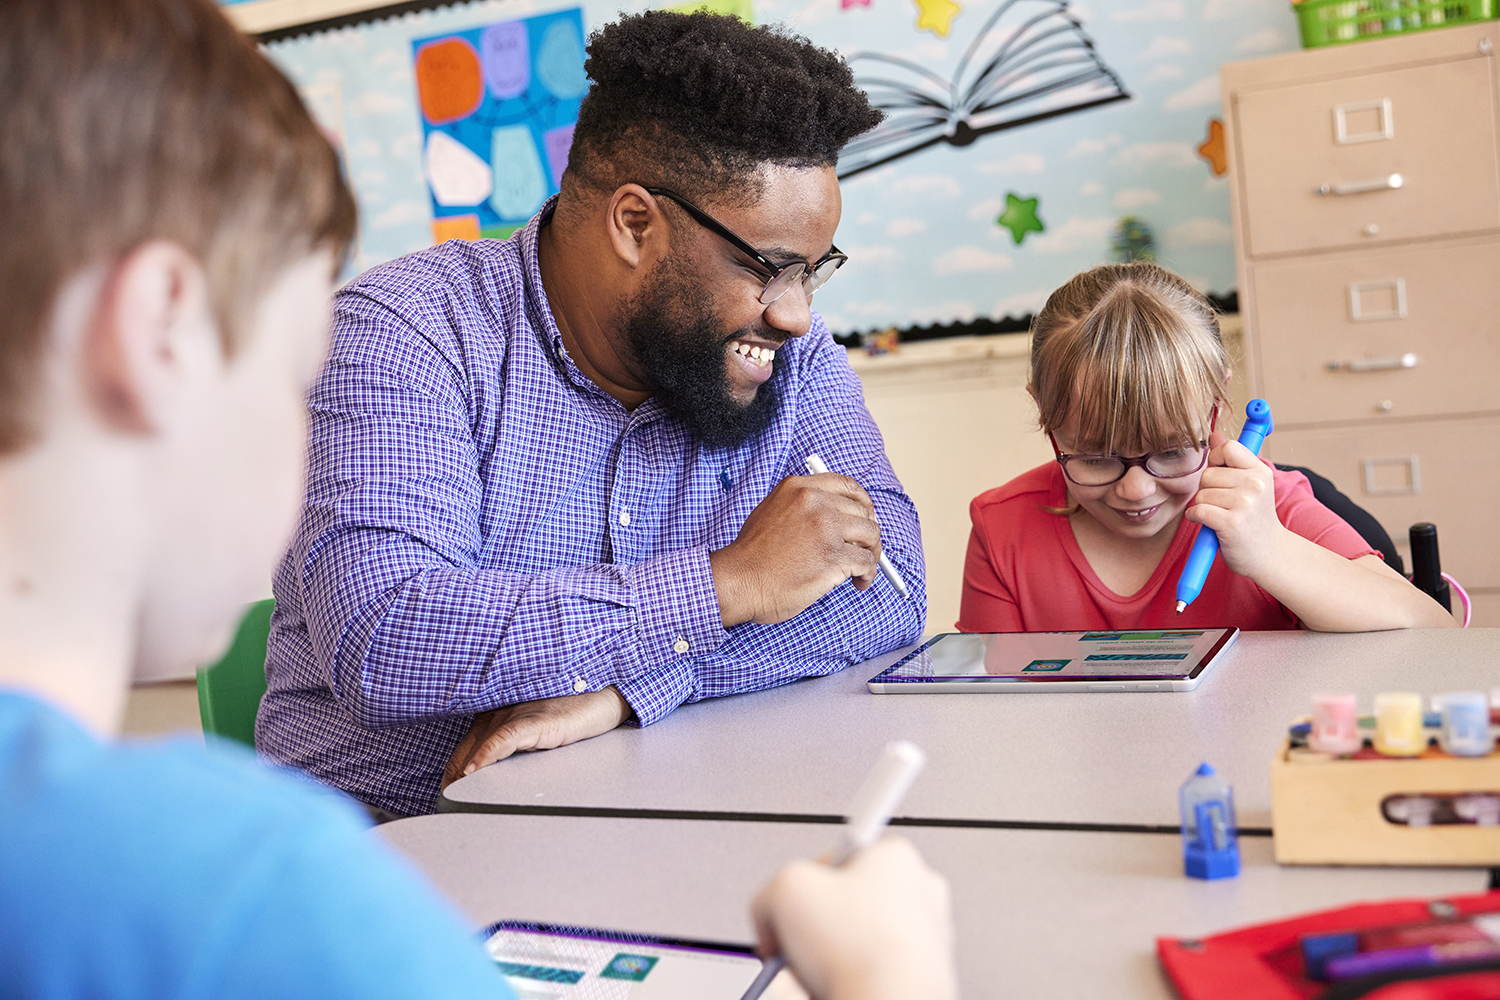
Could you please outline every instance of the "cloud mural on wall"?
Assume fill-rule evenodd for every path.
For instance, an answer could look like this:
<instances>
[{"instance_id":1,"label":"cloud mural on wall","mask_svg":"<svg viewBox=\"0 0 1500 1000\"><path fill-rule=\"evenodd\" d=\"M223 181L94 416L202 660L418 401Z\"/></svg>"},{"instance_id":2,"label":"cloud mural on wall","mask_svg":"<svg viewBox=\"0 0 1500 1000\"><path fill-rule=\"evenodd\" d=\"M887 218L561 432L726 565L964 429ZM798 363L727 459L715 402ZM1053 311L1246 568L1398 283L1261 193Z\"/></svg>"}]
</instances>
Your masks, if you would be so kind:
<instances>
[{"instance_id":1,"label":"cloud mural on wall","mask_svg":"<svg viewBox=\"0 0 1500 1000\"><path fill-rule=\"evenodd\" d=\"M1130 98L1118 76L1104 63L1065 0L1003 0L974 36L951 78L909 59L889 54L860 52L847 57L856 81L888 117L879 127L849 143L838 162L839 177L847 178L943 143L964 148L985 135Z\"/></svg>"},{"instance_id":2,"label":"cloud mural on wall","mask_svg":"<svg viewBox=\"0 0 1500 1000\"><path fill-rule=\"evenodd\" d=\"M1007 46L1012 56L1039 31L1056 31L1042 46L1082 59L1073 69L1105 66L1132 100L1117 99L1076 114L1065 109L1085 94L1070 86L993 110L1058 112L1024 127L1009 126L958 146L947 140L862 171L842 183L844 212L835 240L851 260L815 303L836 332L1034 312L1049 292L1079 270L1110 258L1112 234L1124 214L1137 216L1159 233L1158 259L1201 286L1223 294L1236 285L1227 178L1212 176L1213 155L1224 156L1207 123L1221 113L1211 83L1223 63L1296 46L1296 15L1283 0L1057 0L963 0L946 38L915 28L915 0L846 4L841 0L752 0L757 24L780 23L842 53L879 53L926 69L913 75L930 101L911 110L929 113L955 108ZM552 188L566 148L565 117L543 123L521 170L496 178L494 129L521 123L487 116L488 108L538 76L533 60L558 54L536 92L550 102L581 87L577 42L624 11L671 4L670 0L433 0L431 8L382 16L368 23L270 41L265 50L295 79L324 128L342 137L341 149L362 213L354 271L455 235L479 236L476 213L494 212L493 199L503 185L502 204L531 204L542 184ZM485 70L481 135L459 135L460 123L433 127L423 119L412 42L469 37ZM492 168L486 182L465 155L458 201L483 196L474 206L438 206L427 184L428 134L435 128L450 133ZM529 32L523 61L519 29L502 27L486 40L483 28L582 8L582 33L546 46L547 31ZM1021 244L998 221L1011 193L1038 198L1047 232L1029 232ZM896 81L896 65L860 59L852 68ZM447 212L469 213L466 233L434 226L459 217ZM1038 77L1007 91L1013 97L1046 82ZM448 181L453 173L439 156L439 174ZM1001 59L996 77L1018 63ZM517 168L507 146L499 159Z\"/></svg>"}]
</instances>

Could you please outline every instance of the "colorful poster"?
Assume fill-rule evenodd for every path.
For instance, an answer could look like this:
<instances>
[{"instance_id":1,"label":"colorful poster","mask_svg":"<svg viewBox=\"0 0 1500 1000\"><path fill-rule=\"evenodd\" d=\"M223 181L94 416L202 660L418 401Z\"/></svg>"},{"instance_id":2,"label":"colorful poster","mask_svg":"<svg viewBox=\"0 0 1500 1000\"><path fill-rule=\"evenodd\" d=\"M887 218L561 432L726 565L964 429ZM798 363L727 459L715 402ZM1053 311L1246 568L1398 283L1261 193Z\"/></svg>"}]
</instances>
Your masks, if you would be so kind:
<instances>
[{"instance_id":1,"label":"colorful poster","mask_svg":"<svg viewBox=\"0 0 1500 1000\"><path fill-rule=\"evenodd\" d=\"M581 99L587 91L582 10L575 8L518 20L505 21L411 41L418 108L423 131L422 167L432 206L434 239L471 234L501 239L526 222L560 186Z\"/></svg>"}]
</instances>

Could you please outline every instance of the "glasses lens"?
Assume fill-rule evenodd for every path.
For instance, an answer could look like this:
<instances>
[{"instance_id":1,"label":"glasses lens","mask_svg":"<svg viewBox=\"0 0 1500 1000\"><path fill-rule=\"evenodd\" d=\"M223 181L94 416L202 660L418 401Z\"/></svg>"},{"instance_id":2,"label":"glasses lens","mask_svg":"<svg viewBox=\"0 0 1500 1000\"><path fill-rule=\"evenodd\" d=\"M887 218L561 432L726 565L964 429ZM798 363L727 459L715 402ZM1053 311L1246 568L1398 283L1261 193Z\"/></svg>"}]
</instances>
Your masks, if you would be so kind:
<instances>
[{"instance_id":1,"label":"glasses lens","mask_svg":"<svg viewBox=\"0 0 1500 1000\"><path fill-rule=\"evenodd\" d=\"M1124 468L1123 463L1116 458L1108 456L1079 456L1068 458L1064 466L1064 470L1070 480L1079 485L1106 485L1120 478Z\"/></svg>"},{"instance_id":2,"label":"glasses lens","mask_svg":"<svg viewBox=\"0 0 1500 1000\"><path fill-rule=\"evenodd\" d=\"M760 303L768 305L773 303L793 287L803 276L807 269L806 263L796 262L782 269L765 287L760 296Z\"/></svg>"},{"instance_id":3,"label":"glasses lens","mask_svg":"<svg viewBox=\"0 0 1500 1000\"><path fill-rule=\"evenodd\" d=\"M815 270L809 272L803 279L803 291L809 298L830 278L843 262L842 258L832 258L821 265Z\"/></svg>"},{"instance_id":4,"label":"glasses lens","mask_svg":"<svg viewBox=\"0 0 1500 1000\"><path fill-rule=\"evenodd\" d=\"M1176 449L1154 452L1147 458L1146 469L1157 477L1170 478L1184 476L1197 471L1203 464L1207 450L1200 447L1189 448L1185 447Z\"/></svg>"}]
</instances>

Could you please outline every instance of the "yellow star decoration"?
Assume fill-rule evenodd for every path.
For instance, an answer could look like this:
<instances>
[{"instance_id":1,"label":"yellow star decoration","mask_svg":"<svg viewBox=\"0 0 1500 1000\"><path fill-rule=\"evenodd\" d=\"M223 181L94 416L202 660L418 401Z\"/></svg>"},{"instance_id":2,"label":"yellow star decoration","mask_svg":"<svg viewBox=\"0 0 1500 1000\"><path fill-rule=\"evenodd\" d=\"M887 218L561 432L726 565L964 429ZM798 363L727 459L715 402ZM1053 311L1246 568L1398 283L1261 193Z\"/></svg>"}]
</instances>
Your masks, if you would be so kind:
<instances>
[{"instance_id":1,"label":"yellow star decoration","mask_svg":"<svg viewBox=\"0 0 1500 1000\"><path fill-rule=\"evenodd\" d=\"M1205 142L1196 148L1198 155L1207 161L1215 177L1223 176L1227 170L1227 154L1223 122L1217 118L1211 118L1208 124L1208 134Z\"/></svg>"},{"instance_id":2,"label":"yellow star decoration","mask_svg":"<svg viewBox=\"0 0 1500 1000\"><path fill-rule=\"evenodd\" d=\"M946 37L950 30L952 19L962 11L962 5L951 0L914 0L920 10L916 25L917 30L929 30L940 37Z\"/></svg>"}]
</instances>

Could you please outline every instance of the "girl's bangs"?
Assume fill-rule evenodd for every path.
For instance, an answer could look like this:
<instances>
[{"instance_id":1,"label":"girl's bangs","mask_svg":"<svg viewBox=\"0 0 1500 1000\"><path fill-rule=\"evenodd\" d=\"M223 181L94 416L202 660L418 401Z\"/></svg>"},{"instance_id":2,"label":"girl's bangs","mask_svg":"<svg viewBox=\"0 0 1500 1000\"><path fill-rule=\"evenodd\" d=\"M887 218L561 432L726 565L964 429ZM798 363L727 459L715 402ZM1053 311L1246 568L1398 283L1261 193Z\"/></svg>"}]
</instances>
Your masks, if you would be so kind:
<instances>
[{"instance_id":1,"label":"girl's bangs","mask_svg":"<svg viewBox=\"0 0 1500 1000\"><path fill-rule=\"evenodd\" d=\"M1176 317L1152 317L1166 322L1146 324L1138 321L1112 324L1113 330L1082 331L1081 344L1089 345L1077 352L1073 396L1077 422L1075 447L1093 452L1135 455L1208 440L1213 407L1222 399L1220 367L1188 329L1168 329L1173 326L1188 327Z\"/></svg>"}]
</instances>

